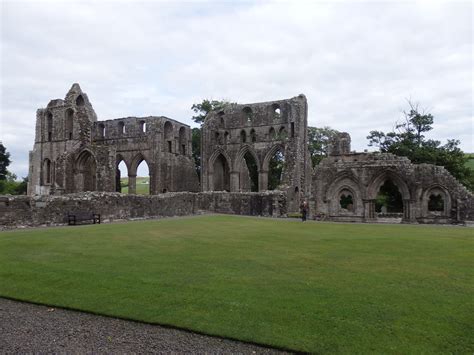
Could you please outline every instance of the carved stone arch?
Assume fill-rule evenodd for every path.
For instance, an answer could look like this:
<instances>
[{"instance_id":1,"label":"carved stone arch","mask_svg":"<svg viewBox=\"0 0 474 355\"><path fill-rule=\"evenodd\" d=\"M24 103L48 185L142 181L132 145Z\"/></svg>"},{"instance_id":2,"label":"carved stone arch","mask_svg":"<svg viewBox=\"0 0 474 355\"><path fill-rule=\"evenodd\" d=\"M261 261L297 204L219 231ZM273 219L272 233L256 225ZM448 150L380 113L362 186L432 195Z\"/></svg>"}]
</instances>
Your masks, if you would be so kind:
<instances>
[{"instance_id":1,"label":"carved stone arch","mask_svg":"<svg viewBox=\"0 0 474 355\"><path fill-rule=\"evenodd\" d=\"M226 160L229 165L229 167L232 167L232 160L225 150L224 150L221 148L217 149L216 149L209 158L208 160L209 172L213 173L213 164L221 153Z\"/></svg>"},{"instance_id":2,"label":"carved stone arch","mask_svg":"<svg viewBox=\"0 0 474 355\"><path fill-rule=\"evenodd\" d=\"M75 161L75 181L76 191L80 192L85 191L96 191L97 187L97 160L95 156L92 151L86 148L79 153Z\"/></svg>"},{"instance_id":3,"label":"carved stone arch","mask_svg":"<svg viewBox=\"0 0 474 355\"><path fill-rule=\"evenodd\" d=\"M150 171L150 176L151 174L151 165L149 160L144 153L140 152L139 151L132 159L130 163L127 167L129 170L129 176L136 176L138 167L143 161L145 161Z\"/></svg>"},{"instance_id":4,"label":"carved stone arch","mask_svg":"<svg viewBox=\"0 0 474 355\"><path fill-rule=\"evenodd\" d=\"M230 170L232 166L232 162L230 158L225 151L221 149L216 149L209 159L209 174L208 178L209 182L209 189L212 191L230 191L231 187L230 176Z\"/></svg>"},{"instance_id":5,"label":"carved stone arch","mask_svg":"<svg viewBox=\"0 0 474 355\"><path fill-rule=\"evenodd\" d=\"M267 172L268 172L269 163L272 157L279 151L281 151L285 156L285 147L282 143L277 143L271 147L265 155L265 156L261 165L261 170Z\"/></svg>"},{"instance_id":6,"label":"carved stone arch","mask_svg":"<svg viewBox=\"0 0 474 355\"><path fill-rule=\"evenodd\" d=\"M363 200L360 181L351 175L353 174L346 173L338 175L325 191L324 199L328 202L329 212L331 216L337 216L352 215L363 216L364 211ZM340 203L341 195L346 193L346 191L350 193L352 198L353 207L351 211L345 211L341 208Z\"/></svg>"},{"instance_id":7,"label":"carved stone arch","mask_svg":"<svg viewBox=\"0 0 474 355\"><path fill-rule=\"evenodd\" d=\"M449 217L450 215L452 204L452 199L448 189L444 186L440 184L436 183L431 185L424 189L422 196L422 216L425 217L434 216L438 216ZM431 195L441 195L443 202L443 211L438 212L429 210L429 203Z\"/></svg>"},{"instance_id":8,"label":"carved stone arch","mask_svg":"<svg viewBox=\"0 0 474 355\"><path fill-rule=\"evenodd\" d=\"M117 153L116 157L115 166L115 191L117 192L121 192L121 172L119 168L120 162L124 162L125 165L127 170L127 176L131 175L130 174L130 168L131 164L130 159L121 153Z\"/></svg>"},{"instance_id":9,"label":"carved stone arch","mask_svg":"<svg viewBox=\"0 0 474 355\"><path fill-rule=\"evenodd\" d=\"M246 153L250 153L252 155L256 162L258 171L260 171L261 168L260 163L258 156L255 151L250 145L246 144L241 147L234 160L234 171L239 171L244 160L244 157Z\"/></svg>"},{"instance_id":10,"label":"carved stone arch","mask_svg":"<svg viewBox=\"0 0 474 355\"><path fill-rule=\"evenodd\" d=\"M399 174L392 170L385 170L380 173L373 178L369 184L367 190L367 199L375 200L380 189L386 180L391 180L397 187L402 196L403 200L411 200L411 193L408 184Z\"/></svg>"},{"instance_id":11,"label":"carved stone arch","mask_svg":"<svg viewBox=\"0 0 474 355\"><path fill-rule=\"evenodd\" d=\"M131 163L130 159L129 159L121 153L117 153L116 158L116 166L118 166L122 160L125 164L128 170L130 169Z\"/></svg>"}]
</instances>

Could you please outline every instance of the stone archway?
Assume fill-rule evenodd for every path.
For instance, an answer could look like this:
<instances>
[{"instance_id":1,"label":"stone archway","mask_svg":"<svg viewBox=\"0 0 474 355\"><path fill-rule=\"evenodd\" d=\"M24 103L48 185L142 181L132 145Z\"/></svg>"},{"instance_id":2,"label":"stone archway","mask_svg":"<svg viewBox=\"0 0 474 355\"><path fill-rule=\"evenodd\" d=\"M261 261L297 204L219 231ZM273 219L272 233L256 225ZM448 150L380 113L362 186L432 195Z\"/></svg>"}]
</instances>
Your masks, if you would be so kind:
<instances>
[{"instance_id":1,"label":"stone archway","mask_svg":"<svg viewBox=\"0 0 474 355\"><path fill-rule=\"evenodd\" d=\"M377 220L377 215L375 207L376 199L381 187L389 180L395 185L401 195L403 207L402 208L402 216L401 221L404 222L414 221L414 202L412 199L409 187L406 181L398 174L392 171L385 171L373 178L367 189L367 195L364 201L364 216L366 220Z\"/></svg>"},{"instance_id":2,"label":"stone archway","mask_svg":"<svg viewBox=\"0 0 474 355\"><path fill-rule=\"evenodd\" d=\"M237 155L234 161L234 167L233 171L237 177L235 178L237 187L236 185L233 190L240 191L249 191L258 192L260 187L259 188L259 183L260 163L257 155L253 149L248 145L244 145L237 154Z\"/></svg>"},{"instance_id":3,"label":"stone archway","mask_svg":"<svg viewBox=\"0 0 474 355\"><path fill-rule=\"evenodd\" d=\"M89 150L84 150L79 154L75 165L76 169L76 173L75 180L76 191L82 192L87 191L97 191L97 165L96 160L93 154Z\"/></svg>"},{"instance_id":4,"label":"stone archway","mask_svg":"<svg viewBox=\"0 0 474 355\"><path fill-rule=\"evenodd\" d=\"M335 178L333 183L328 188L326 191L325 198L328 202L328 212L330 217L340 217L345 220L361 220L364 215L364 206L359 181L346 173Z\"/></svg>"}]
</instances>

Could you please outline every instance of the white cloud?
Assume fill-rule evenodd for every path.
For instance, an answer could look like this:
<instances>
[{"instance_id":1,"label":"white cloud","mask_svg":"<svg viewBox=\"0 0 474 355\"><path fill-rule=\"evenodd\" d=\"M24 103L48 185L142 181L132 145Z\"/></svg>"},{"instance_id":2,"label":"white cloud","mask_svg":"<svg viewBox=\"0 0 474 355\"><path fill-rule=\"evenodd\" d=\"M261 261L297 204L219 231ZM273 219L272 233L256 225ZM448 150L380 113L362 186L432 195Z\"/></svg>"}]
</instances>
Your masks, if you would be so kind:
<instances>
[{"instance_id":1,"label":"white cloud","mask_svg":"<svg viewBox=\"0 0 474 355\"><path fill-rule=\"evenodd\" d=\"M430 136L443 141L449 138L461 139L463 150L473 151L472 76L472 3L390 2L241 2L161 2L107 1L103 2L75 1L24 1L2 0L1 5L1 65L0 138L12 155L11 170L22 176L27 173L28 151L33 145L36 108L45 106L51 99L63 97L73 82L79 82L90 98L100 119L138 115L164 115L191 124L191 105L205 98L222 98L243 103L285 98L304 93L309 100L309 124L316 126L328 125L351 133L354 148L360 150L367 147L366 136L371 129L390 130L409 97L429 108L435 117L435 127Z\"/></svg>"}]
</instances>

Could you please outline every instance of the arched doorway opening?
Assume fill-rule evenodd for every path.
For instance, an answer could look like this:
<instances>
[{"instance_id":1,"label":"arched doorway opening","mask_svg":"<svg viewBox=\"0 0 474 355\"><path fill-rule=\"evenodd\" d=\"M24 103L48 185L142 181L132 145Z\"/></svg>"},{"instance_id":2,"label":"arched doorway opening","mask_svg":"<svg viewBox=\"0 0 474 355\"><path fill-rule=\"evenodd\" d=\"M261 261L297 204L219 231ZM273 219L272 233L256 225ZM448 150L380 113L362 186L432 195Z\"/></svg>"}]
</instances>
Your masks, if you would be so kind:
<instances>
[{"instance_id":1,"label":"arched doorway opening","mask_svg":"<svg viewBox=\"0 0 474 355\"><path fill-rule=\"evenodd\" d=\"M85 150L78 157L76 161L76 172L77 170L76 178L76 182L77 190L81 192L86 191L96 191L96 172L97 168L96 161L93 155L89 151Z\"/></svg>"},{"instance_id":2,"label":"arched doorway opening","mask_svg":"<svg viewBox=\"0 0 474 355\"><path fill-rule=\"evenodd\" d=\"M116 192L124 193L128 193L128 168L123 158L119 157L117 160L116 173Z\"/></svg>"},{"instance_id":3,"label":"arched doorway opening","mask_svg":"<svg viewBox=\"0 0 474 355\"><path fill-rule=\"evenodd\" d=\"M258 181L258 165L254 155L247 151L244 155L241 162L240 166L239 179L240 183L239 190L246 192L258 192L259 188Z\"/></svg>"},{"instance_id":4,"label":"arched doorway opening","mask_svg":"<svg viewBox=\"0 0 474 355\"><path fill-rule=\"evenodd\" d=\"M213 165L213 191L230 191L230 171L229 164L226 158L221 154L215 159Z\"/></svg>"},{"instance_id":5,"label":"arched doorway opening","mask_svg":"<svg viewBox=\"0 0 474 355\"><path fill-rule=\"evenodd\" d=\"M285 157L283 151L279 148L272 156L269 161L268 168L268 190L275 190L279 189L283 182L283 177L285 162Z\"/></svg>"},{"instance_id":6,"label":"arched doorway opening","mask_svg":"<svg viewBox=\"0 0 474 355\"><path fill-rule=\"evenodd\" d=\"M149 195L150 193L150 185L151 181L150 176L150 171L149 167L147 163L144 159L142 159L137 168L136 183L136 194L143 195Z\"/></svg>"},{"instance_id":7,"label":"arched doorway opening","mask_svg":"<svg viewBox=\"0 0 474 355\"><path fill-rule=\"evenodd\" d=\"M398 187L391 179L387 179L380 187L375 200L375 210L377 217L401 219L403 216L403 208L404 208L402 195Z\"/></svg>"}]
</instances>

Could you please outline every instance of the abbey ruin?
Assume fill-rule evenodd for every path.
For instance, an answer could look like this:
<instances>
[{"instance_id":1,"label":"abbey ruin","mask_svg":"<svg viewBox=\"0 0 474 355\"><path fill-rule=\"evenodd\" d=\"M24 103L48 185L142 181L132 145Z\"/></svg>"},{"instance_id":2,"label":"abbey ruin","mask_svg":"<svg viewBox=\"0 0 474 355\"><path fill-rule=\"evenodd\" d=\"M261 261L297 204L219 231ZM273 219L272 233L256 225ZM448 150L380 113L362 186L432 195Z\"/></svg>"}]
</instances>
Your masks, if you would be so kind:
<instances>
[{"instance_id":1,"label":"abbey ruin","mask_svg":"<svg viewBox=\"0 0 474 355\"><path fill-rule=\"evenodd\" d=\"M351 151L351 140L348 133L339 133L330 144L329 155L313 168L308 150L307 101L304 95L285 100L248 104L230 104L220 111L209 113L202 126L201 153L201 182L196 172L192 155L191 130L189 126L164 116L130 117L99 121L89 100L78 84L74 84L64 98L50 101L46 107L37 110L35 143L30 158L28 196L16 197L0 196L0 225L62 224L65 210L92 209L104 215L105 219L140 218L213 212L281 217L299 210L300 202L305 198L309 203L311 216L328 220L354 222L376 222L391 213L376 210L377 193L387 181L398 189L402 203L398 217L404 223L465 223L474 220L474 196L442 167L426 164L412 164L407 158L381 153L359 153ZM136 195L137 167L145 161L149 169L149 195ZM283 158L282 170L277 186L270 187L270 170L274 156ZM128 173L128 195L121 194L119 165L125 163Z\"/></svg>"}]
</instances>

